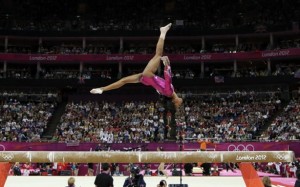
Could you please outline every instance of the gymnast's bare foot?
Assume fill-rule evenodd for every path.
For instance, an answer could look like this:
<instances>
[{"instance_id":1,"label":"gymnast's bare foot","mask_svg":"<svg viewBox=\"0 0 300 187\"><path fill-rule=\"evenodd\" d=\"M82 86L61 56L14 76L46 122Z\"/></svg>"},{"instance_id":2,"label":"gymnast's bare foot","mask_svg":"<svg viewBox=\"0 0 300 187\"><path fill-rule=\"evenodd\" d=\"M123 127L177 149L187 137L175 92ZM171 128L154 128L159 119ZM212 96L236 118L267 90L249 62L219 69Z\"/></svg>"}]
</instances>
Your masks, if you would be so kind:
<instances>
[{"instance_id":1,"label":"gymnast's bare foot","mask_svg":"<svg viewBox=\"0 0 300 187\"><path fill-rule=\"evenodd\" d=\"M103 92L104 91L100 88L94 88L96 89L92 89L90 92L90 93L95 94L102 94Z\"/></svg>"},{"instance_id":2,"label":"gymnast's bare foot","mask_svg":"<svg viewBox=\"0 0 300 187\"><path fill-rule=\"evenodd\" d=\"M169 23L169 24L165 26L160 28L160 32L162 33L166 33L171 27L172 23Z\"/></svg>"}]
</instances>

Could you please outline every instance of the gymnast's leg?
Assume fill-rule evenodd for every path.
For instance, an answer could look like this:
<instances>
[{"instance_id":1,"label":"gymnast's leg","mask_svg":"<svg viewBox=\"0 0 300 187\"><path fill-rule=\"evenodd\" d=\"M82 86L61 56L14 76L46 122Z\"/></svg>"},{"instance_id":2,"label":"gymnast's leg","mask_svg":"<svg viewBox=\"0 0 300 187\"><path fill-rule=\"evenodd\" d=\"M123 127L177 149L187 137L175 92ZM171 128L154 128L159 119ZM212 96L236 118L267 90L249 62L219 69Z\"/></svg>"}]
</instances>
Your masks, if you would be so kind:
<instances>
[{"instance_id":1,"label":"gymnast's leg","mask_svg":"<svg viewBox=\"0 0 300 187\"><path fill-rule=\"evenodd\" d=\"M140 72L139 74L135 74L130 76L125 77L119 80L118 81L106 86L98 88L95 88L90 91L90 93L95 94L101 94L105 91L114 90L112 89L117 89L125 85L125 84L132 83L139 83L140 78L142 74Z\"/></svg>"},{"instance_id":2,"label":"gymnast's leg","mask_svg":"<svg viewBox=\"0 0 300 187\"><path fill-rule=\"evenodd\" d=\"M149 61L142 74L147 77L153 77L155 74L157 70L160 65L160 61L163 54L164 43L166 35L166 34L170 28L172 24L170 22L169 24L165 26L160 28L160 36L156 46L156 52L153 58Z\"/></svg>"},{"instance_id":3,"label":"gymnast's leg","mask_svg":"<svg viewBox=\"0 0 300 187\"><path fill-rule=\"evenodd\" d=\"M164 42L167 31L169 30L172 24L171 23L162 28L161 26L160 31L160 35L156 48L156 52L154 57L150 60L142 73L137 74L126 77L123 78L116 82L106 86L105 87L95 88L90 91L90 93L95 94L101 94L105 91L107 91L119 88L126 84L131 83L136 83L140 82L141 75L142 76L153 77L158 68L160 64L160 59L163 53Z\"/></svg>"}]
</instances>

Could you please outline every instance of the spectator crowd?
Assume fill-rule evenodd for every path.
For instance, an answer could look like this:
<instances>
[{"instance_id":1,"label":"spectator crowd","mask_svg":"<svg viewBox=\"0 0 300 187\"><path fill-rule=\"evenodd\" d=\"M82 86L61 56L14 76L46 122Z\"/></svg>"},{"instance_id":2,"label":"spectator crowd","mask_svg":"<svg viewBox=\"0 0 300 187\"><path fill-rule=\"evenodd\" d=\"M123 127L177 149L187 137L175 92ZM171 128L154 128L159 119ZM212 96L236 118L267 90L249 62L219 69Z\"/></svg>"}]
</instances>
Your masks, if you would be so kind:
<instances>
[{"instance_id":1,"label":"spectator crowd","mask_svg":"<svg viewBox=\"0 0 300 187\"><path fill-rule=\"evenodd\" d=\"M185 100L184 105L177 113L176 122L177 133L181 131L185 139L193 140L210 138L217 141L246 140L274 140L299 139L299 126L298 119L299 101L293 98L289 104L282 109L283 105L280 96L280 91L271 91L261 92L236 90L235 92L228 92L224 93L216 92L199 92L183 91L180 93ZM164 141L170 139L170 126L164 120L164 111L168 110L158 101L145 102L147 101L101 102L69 102L66 106L65 112L61 117L60 121L54 134L52 140L60 142L97 142L110 143ZM56 108L57 102L57 93L38 94L32 95L22 93L18 94L11 92L3 91L1 95L2 100L1 107L1 120L2 132L0 135L2 141L41 141L41 137L45 131L48 122ZM260 132L267 128L266 132ZM274 116L279 110L280 113ZM25 99L23 95L28 95ZM272 123L268 121L274 119ZM262 137L257 137L262 133ZM43 97L43 99L35 99Z\"/></svg>"}]
</instances>

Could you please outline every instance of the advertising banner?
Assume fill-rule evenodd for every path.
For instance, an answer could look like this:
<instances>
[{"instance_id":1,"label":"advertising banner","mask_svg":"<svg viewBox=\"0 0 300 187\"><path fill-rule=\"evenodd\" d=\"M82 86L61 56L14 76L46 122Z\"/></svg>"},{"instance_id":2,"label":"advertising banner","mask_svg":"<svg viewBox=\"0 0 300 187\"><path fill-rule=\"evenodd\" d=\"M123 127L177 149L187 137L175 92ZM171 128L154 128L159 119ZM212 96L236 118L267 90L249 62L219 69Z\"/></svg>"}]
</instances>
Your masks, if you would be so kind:
<instances>
[{"instance_id":1,"label":"advertising banner","mask_svg":"<svg viewBox=\"0 0 300 187\"><path fill-rule=\"evenodd\" d=\"M153 56L153 54L142 55L140 54L112 54L108 55L104 54L69 54L65 55L57 54L22 54L0 53L0 61L4 61L11 62L9 61L18 62L92 62L97 63L106 62L148 62ZM235 53L208 53L186 54L178 54L180 55L172 54L167 54L172 62L205 62L216 61L251 60L262 59L283 58L300 57L300 48L292 48L290 49L284 49L268 51L239 52Z\"/></svg>"}]
</instances>

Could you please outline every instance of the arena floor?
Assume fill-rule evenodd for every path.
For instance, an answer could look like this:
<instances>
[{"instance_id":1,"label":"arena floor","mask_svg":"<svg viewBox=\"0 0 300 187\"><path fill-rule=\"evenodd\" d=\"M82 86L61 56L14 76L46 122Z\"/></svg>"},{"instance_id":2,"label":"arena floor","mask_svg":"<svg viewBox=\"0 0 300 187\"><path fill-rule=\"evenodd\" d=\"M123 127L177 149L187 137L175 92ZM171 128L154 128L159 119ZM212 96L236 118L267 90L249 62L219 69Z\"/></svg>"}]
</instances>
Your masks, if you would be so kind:
<instances>
[{"instance_id":1,"label":"arena floor","mask_svg":"<svg viewBox=\"0 0 300 187\"><path fill-rule=\"evenodd\" d=\"M182 176L182 184L188 184L188 187L216 187L220 186L225 187L242 187L246 186L242 177L241 171L237 169L233 171L229 170L230 171L221 170L221 176L216 176L206 177L201 175L189 176ZM67 181L70 176L28 176L30 177L22 176L9 176L4 187L41 187L41 183L43 187L63 186L67 186ZM264 176L270 176L273 186L280 187L294 187L295 182L297 178L284 178L279 175L271 174L270 173L256 172L261 179ZM148 187L154 187L163 179L167 180L168 184L180 184L180 177L176 176L171 176L170 170L168 170L170 177L166 178L167 177L155 176L150 177L146 176L144 177ZM75 176L76 183L76 187L93 187L94 183L95 177L85 176ZM115 187L122 187L125 180L126 176L114 176L114 181Z\"/></svg>"},{"instance_id":2,"label":"arena floor","mask_svg":"<svg viewBox=\"0 0 300 187\"><path fill-rule=\"evenodd\" d=\"M8 176L5 186L6 187L56 187L67 186L67 181L70 176L29 176L31 177L23 176ZM215 177L206 177L200 176L202 177L182 177L182 184L188 184L188 187L216 187L220 186L225 187L246 187L242 177L221 177L223 176ZM151 177L145 177L145 182L146 180L147 187L154 187L158 184L161 179L165 179L170 184L180 184L180 177L175 177L171 176L166 179L165 177L159 177L153 176ZM95 177L85 176L79 176L75 177L76 183L75 181L76 187L94 187L94 183ZM114 187L122 187L126 177L114 177Z\"/></svg>"}]
</instances>

